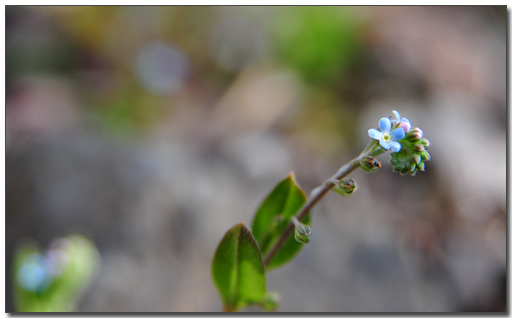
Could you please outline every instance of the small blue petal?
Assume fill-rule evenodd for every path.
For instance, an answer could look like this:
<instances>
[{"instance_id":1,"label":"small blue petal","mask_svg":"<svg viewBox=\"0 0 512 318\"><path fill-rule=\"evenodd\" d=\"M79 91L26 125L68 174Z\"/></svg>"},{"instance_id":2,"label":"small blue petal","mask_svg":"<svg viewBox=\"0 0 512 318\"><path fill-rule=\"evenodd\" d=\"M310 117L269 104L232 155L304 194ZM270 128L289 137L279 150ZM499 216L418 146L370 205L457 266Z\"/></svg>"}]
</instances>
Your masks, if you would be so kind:
<instances>
[{"instance_id":1,"label":"small blue petal","mask_svg":"<svg viewBox=\"0 0 512 318\"><path fill-rule=\"evenodd\" d=\"M383 118L381 118L379 122L379 126L382 133L383 132L388 133L390 131L391 127L391 121L389 118L385 117Z\"/></svg>"},{"instance_id":2,"label":"small blue petal","mask_svg":"<svg viewBox=\"0 0 512 318\"><path fill-rule=\"evenodd\" d=\"M411 127L411 125L410 121L406 118L404 118L406 117L402 118L402 122L407 122Z\"/></svg>"},{"instance_id":3,"label":"small blue petal","mask_svg":"<svg viewBox=\"0 0 512 318\"><path fill-rule=\"evenodd\" d=\"M369 136L374 139L379 140L382 138L382 133L376 129L372 129L374 128L368 130L368 132Z\"/></svg>"},{"instance_id":4,"label":"small blue petal","mask_svg":"<svg viewBox=\"0 0 512 318\"><path fill-rule=\"evenodd\" d=\"M390 143L383 140L379 140L381 141L379 142L382 147L388 150L391 148L391 144Z\"/></svg>"},{"instance_id":5,"label":"small blue petal","mask_svg":"<svg viewBox=\"0 0 512 318\"><path fill-rule=\"evenodd\" d=\"M389 144L390 144L393 151L396 152L400 151L401 147L401 144L398 142L394 141L390 141Z\"/></svg>"},{"instance_id":6,"label":"small blue petal","mask_svg":"<svg viewBox=\"0 0 512 318\"><path fill-rule=\"evenodd\" d=\"M394 110L392 111L397 121L399 122L401 121L401 117L398 111Z\"/></svg>"},{"instance_id":7,"label":"small blue petal","mask_svg":"<svg viewBox=\"0 0 512 318\"><path fill-rule=\"evenodd\" d=\"M391 141L392 140L400 140L404 138L405 136L405 132L403 128L398 128L390 132Z\"/></svg>"}]
</instances>

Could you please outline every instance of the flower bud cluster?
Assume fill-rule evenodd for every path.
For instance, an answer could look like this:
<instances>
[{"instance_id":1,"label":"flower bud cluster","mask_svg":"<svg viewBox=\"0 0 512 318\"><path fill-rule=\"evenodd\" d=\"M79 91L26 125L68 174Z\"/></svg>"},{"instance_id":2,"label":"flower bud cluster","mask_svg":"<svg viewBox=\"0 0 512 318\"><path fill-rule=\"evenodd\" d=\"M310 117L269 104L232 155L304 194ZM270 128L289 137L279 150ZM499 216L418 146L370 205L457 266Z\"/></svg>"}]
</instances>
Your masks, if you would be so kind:
<instances>
[{"instance_id":1,"label":"flower bud cluster","mask_svg":"<svg viewBox=\"0 0 512 318\"><path fill-rule=\"evenodd\" d=\"M427 150L430 146L429 140L423 137L423 131L417 127L410 130L400 142L402 146L400 152L395 152L391 154L392 158L391 163L394 167L394 171L400 172L403 175L408 174L415 175L418 170L424 171L424 162L429 161L431 157Z\"/></svg>"}]
</instances>

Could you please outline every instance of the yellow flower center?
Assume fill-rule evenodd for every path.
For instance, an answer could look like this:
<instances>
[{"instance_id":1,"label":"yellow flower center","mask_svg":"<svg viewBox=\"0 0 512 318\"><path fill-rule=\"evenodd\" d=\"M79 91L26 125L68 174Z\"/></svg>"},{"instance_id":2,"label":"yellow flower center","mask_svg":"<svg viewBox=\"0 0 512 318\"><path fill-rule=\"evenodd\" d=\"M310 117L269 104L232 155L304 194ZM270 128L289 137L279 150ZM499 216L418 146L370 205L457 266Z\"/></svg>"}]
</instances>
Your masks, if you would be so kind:
<instances>
[{"instance_id":1,"label":"yellow flower center","mask_svg":"<svg viewBox=\"0 0 512 318\"><path fill-rule=\"evenodd\" d=\"M384 133L382 137L383 141L388 142L390 141L390 135L386 133Z\"/></svg>"}]
</instances>

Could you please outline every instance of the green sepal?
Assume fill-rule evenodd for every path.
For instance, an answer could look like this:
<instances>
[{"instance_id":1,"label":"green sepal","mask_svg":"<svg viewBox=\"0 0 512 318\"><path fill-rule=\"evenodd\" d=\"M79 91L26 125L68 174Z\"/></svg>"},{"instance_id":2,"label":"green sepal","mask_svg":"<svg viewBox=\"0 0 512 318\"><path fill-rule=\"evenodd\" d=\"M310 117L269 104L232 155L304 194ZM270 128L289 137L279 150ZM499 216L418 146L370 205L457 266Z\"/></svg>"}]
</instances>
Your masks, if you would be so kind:
<instances>
[{"instance_id":1,"label":"green sepal","mask_svg":"<svg viewBox=\"0 0 512 318\"><path fill-rule=\"evenodd\" d=\"M392 152L391 155L391 163L394 167L396 171L402 171L406 168L408 171L408 166L410 166L411 159L410 158L407 151L403 148L406 148L402 146L402 150L398 152Z\"/></svg>"},{"instance_id":2,"label":"green sepal","mask_svg":"<svg viewBox=\"0 0 512 318\"><path fill-rule=\"evenodd\" d=\"M248 305L261 303L264 299L266 292L266 283L264 266L259 248L251 233L243 223L234 226L224 235L215 252L212 263L211 268L212 279L219 293L224 305L224 311L237 311Z\"/></svg>"},{"instance_id":3,"label":"green sepal","mask_svg":"<svg viewBox=\"0 0 512 318\"><path fill-rule=\"evenodd\" d=\"M425 161L430 161L431 159L431 157L429 153L427 152L429 151L424 151L420 153L420 155L424 162Z\"/></svg>"},{"instance_id":4,"label":"green sepal","mask_svg":"<svg viewBox=\"0 0 512 318\"><path fill-rule=\"evenodd\" d=\"M335 185L332 189L332 191L340 195L345 197L350 195L351 193L349 194L345 193L339 186Z\"/></svg>"},{"instance_id":5,"label":"green sepal","mask_svg":"<svg viewBox=\"0 0 512 318\"><path fill-rule=\"evenodd\" d=\"M253 235L259 246L263 256L266 256L274 244L279 238L291 220L306 201L306 196L303 190L298 185L292 172L288 177L278 183L270 193L263 201L259 207L253 219L251 227ZM281 248L274 256L266 268L268 270L275 268L284 264L292 259L301 249L302 245L295 240L292 235L284 243ZM301 222L305 224L310 224L310 218L308 214Z\"/></svg>"}]
</instances>

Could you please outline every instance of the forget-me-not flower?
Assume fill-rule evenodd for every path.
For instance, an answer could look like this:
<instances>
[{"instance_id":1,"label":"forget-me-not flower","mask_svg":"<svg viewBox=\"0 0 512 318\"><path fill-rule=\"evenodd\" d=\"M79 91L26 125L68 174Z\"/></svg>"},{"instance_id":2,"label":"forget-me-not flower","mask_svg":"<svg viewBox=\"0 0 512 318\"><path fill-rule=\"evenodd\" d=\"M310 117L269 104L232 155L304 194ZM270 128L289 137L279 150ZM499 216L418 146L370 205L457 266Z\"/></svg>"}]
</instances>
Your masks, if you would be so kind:
<instances>
[{"instance_id":1,"label":"forget-me-not flower","mask_svg":"<svg viewBox=\"0 0 512 318\"><path fill-rule=\"evenodd\" d=\"M376 129L369 129L368 132L369 136L374 139L379 140L380 145L387 150L392 149L395 153L401 150L401 144L397 141L405 138L405 132L403 128L397 128L391 131L392 126L392 122L389 118L383 117L379 122L380 132ZM399 117L398 111L396 113Z\"/></svg>"}]
</instances>

